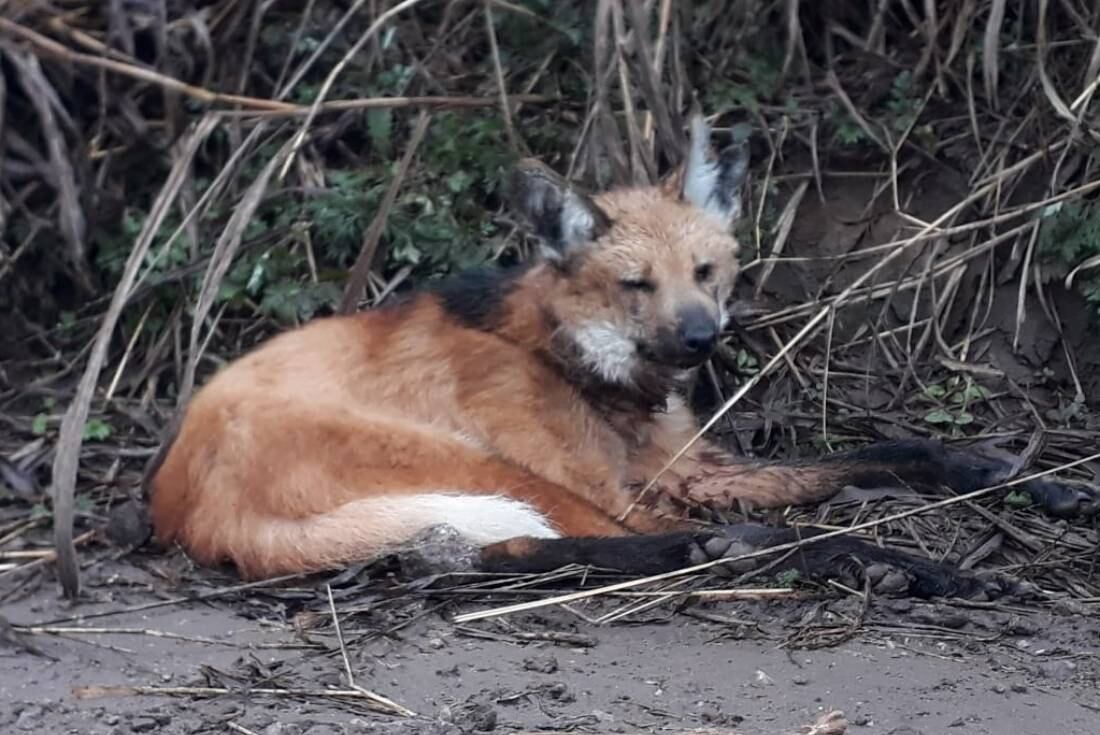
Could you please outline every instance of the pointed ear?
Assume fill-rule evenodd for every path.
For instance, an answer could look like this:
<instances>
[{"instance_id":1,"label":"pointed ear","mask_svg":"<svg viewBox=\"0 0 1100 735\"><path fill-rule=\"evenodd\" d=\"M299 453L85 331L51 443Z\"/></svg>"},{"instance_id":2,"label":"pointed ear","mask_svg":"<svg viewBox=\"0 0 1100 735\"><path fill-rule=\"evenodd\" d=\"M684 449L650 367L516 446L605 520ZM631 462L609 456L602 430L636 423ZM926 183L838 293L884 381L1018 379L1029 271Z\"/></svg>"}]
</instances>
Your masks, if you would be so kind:
<instances>
[{"instance_id":1,"label":"pointed ear","mask_svg":"<svg viewBox=\"0 0 1100 735\"><path fill-rule=\"evenodd\" d=\"M577 190L568 182L542 163L532 159L523 159L516 165L511 178L511 198L513 208L526 219L542 242L544 256L552 260L561 260L571 252L596 240L610 228L610 218L590 197Z\"/></svg>"},{"instance_id":2,"label":"pointed ear","mask_svg":"<svg viewBox=\"0 0 1100 735\"><path fill-rule=\"evenodd\" d=\"M688 156L680 175L680 194L683 200L694 205L717 220L727 230L740 216L742 209L742 189L747 177L749 158L748 146L744 143L730 145L715 158L712 154L709 140L710 130L702 116L697 114L692 117Z\"/></svg>"}]
</instances>

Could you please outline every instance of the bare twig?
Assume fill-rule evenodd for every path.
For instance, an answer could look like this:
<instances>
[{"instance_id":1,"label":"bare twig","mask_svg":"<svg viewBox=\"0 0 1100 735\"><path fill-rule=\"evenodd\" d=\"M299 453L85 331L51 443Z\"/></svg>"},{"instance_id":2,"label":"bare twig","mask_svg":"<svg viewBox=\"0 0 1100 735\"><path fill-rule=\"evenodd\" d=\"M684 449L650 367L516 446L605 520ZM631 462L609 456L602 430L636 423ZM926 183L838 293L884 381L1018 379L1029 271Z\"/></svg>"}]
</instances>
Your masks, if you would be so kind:
<instances>
[{"instance_id":1,"label":"bare twig","mask_svg":"<svg viewBox=\"0 0 1100 735\"><path fill-rule=\"evenodd\" d=\"M377 256L379 243L392 207L430 122L430 115L423 111L419 115L404 155L380 205L365 235L359 255L352 269L338 310L342 313L348 314L353 312L366 287L371 269Z\"/></svg>"},{"instance_id":2,"label":"bare twig","mask_svg":"<svg viewBox=\"0 0 1100 735\"><path fill-rule=\"evenodd\" d=\"M73 599L79 594L79 574L73 537L73 499L80 448L94 390L107 355L107 347L145 256L200 146L214 129L215 119L207 115L195 125L192 131L176 149L176 161L129 256L107 312L102 321L76 393L62 421L53 467L54 526L55 544L58 554L58 574L65 594Z\"/></svg>"}]
</instances>

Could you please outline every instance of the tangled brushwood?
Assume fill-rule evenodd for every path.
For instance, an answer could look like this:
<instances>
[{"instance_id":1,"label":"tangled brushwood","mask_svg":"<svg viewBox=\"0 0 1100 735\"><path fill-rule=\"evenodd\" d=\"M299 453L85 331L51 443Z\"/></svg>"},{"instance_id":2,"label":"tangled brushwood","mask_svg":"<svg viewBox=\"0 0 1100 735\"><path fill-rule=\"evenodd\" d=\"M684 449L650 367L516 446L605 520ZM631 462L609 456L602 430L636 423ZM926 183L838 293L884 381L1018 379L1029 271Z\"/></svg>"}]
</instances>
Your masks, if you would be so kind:
<instances>
[{"instance_id":1,"label":"tangled brushwood","mask_svg":"<svg viewBox=\"0 0 1100 735\"><path fill-rule=\"evenodd\" d=\"M1100 83L1100 10L1082 0L934 2L673 2L669 0L316 2L124 0L108 3L0 1L0 423L0 540L19 529L54 529L61 578L70 594L78 589L74 546L135 491L142 468L180 407L220 364L273 333L323 314L377 304L414 285L472 265L523 261L530 248L503 206L503 176L516 157L534 154L593 187L653 180L684 158L686 119L695 106L711 111L722 134L751 140L754 172L739 238L745 250L735 323L694 391L701 407L731 406L710 428L719 440L759 457L819 454L885 438L932 437L998 442L1026 457L1030 473L1061 468L1063 477L1094 483L1100 437L1100 229L1097 88ZM1055 522L1035 512L1019 494L1005 491L940 512L916 514L875 529L889 543L972 566L997 568L1083 599L1100 595L1094 572L1098 535L1092 521ZM834 528L921 506L928 498L890 488L789 517Z\"/></svg>"}]
</instances>

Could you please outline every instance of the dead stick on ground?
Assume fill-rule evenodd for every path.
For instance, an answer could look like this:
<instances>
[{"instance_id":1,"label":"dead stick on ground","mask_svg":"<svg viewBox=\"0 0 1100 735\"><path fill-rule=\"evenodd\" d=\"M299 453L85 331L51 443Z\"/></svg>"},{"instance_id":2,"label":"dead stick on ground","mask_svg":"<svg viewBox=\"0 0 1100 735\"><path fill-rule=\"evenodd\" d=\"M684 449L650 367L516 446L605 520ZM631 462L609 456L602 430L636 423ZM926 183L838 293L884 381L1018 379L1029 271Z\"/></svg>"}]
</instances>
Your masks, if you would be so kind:
<instances>
[{"instance_id":1,"label":"dead stick on ground","mask_svg":"<svg viewBox=\"0 0 1100 735\"><path fill-rule=\"evenodd\" d=\"M500 98L464 96L418 96L414 97L384 97L362 98L330 101L322 105L319 112L326 113L376 109L399 109L416 108L439 109L456 109L492 107L501 104ZM294 106L290 109L269 110L263 109L225 109L217 111L222 117L275 119L308 116L310 108L302 106ZM506 100L509 105L556 102L561 100L559 96L538 94L513 94L507 96Z\"/></svg>"},{"instance_id":2,"label":"dead stick on ground","mask_svg":"<svg viewBox=\"0 0 1100 735\"><path fill-rule=\"evenodd\" d=\"M783 735L842 735L847 732L848 724L841 711L830 711L819 716L813 724L800 727L797 731ZM669 730L663 731L673 735L739 735L739 731L735 730L708 728L702 729ZM565 735L565 731L542 730L537 732L529 731L518 731L513 735ZM644 730L624 730L627 735L641 734Z\"/></svg>"},{"instance_id":3,"label":"dead stick on ground","mask_svg":"<svg viewBox=\"0 0 1100 735\"><path fill-rule=\"evenodd\" d=\"M144 628L79 627L65 626L34 626L12 625L13 629L20 633L34 635L72 636L77 635L137 635L196 643L250 649L254 648L265 649L317 649L319 645L272 643L274 644L252 643L243 644L238 641L228 640L220 640L208 637L183 634Z\"/></svg>"},{"instance_id":4,"label":"dead stick on ground","mask_svg":"<svg viewBox=\"0 0 1100 735\"><path fill-rule=\"evenodd\" d=\"M73 693L77 698L86 699L119 696L216 696L240 693L286 697L297 697L316 698L320 697L364 700L376 709L393 713L389 707L385 707L359 689L319 689L257 688L243 687L239 690L222 687L193 687L185 686L173 687L151 686L90 686L73 688Z\"/></svg>"},{"instance_id":5,"label":"dead stick on ground","mask_svg":"<svg viewBox=\"0 0 1100 735\"><path fill-rule=\"evenodd\" d=\"M781 552L789 551L832 538L876 527L933 510L966 502L1002 489L1013 487L1057 472L1100 459L1099 452L1084 458L1044 471L993 486L939 501L881 518L797 541L778 545L727 559L717 559L670 572L622 582L594 589L454 616L453 622L462 623L562 604L691 574L719 565L757 558Z\"/></svg>"},{"instance_id":6,"label":"dead stick on ground","mask_svg":"<svg viewBox=\"0 0 1100 735\"><path fill-rule=\"evenodd\" d=\"M234 722L231 721L226 724L229 729L239 733L243 733L245 735L259 735L256 732Z\"/></svg>"},{"instance_id":7,"label":"dead stick on ground","mask_svg":"<svg viewBox=\"0 0 1100 735\"><path fill-rule=\"evenodd\" d=\"M57 553L56 549L42 551L26 552L35 554L34 560L24 564L18 564L9 569L0 572L0 580L12 575L19 574L49 563L57 559ZM88 531L73 539L73 546L75 547L83 544L98 535L98 530Z\"/></svg>"},{"instance_id":8,"label":"dead stick on ground","mask_svg":"<svg viewBox=\"0 0 1100 735\"><path fill-rule=\"evenodd\" d=\"M292 574L278 577L233 585L212 590L188 596L184 596L134 605L117 609L60 618L39 622L37 626L47 626L82 622L87 620L128 614L190 602L197 602L209 600L248 590L271 586L294 580L304 578L304 574Z\"/></svg>"},{"instance_id":9,"label":"dead stick on ground","mask_svg":"<svg viewBox=\"0 0 1100 735\"><path fill-rule=\"evenodd\" d=\"M326 583L326 590L333 622L345 670L348 688L361 692L366 697L377 704L405 717L415 717L416 713L383 696L369 690L357 684L354 677L344 640L330 585Z\"/></svg>"},{"instance_id":10,"label":"dead stick on ground","mask_svg":"<svg viewBox=\"0 0 1100 735\"><path fill-rule=\"evenodd\" d=\"M348 314L353 312L367 285L372 264L376 257L381 236L390 212L410 167L416 152L426 133L430 120L430 114L422 110L419 116L403 157L386 193L366 234L358 257L352 269L348 283L339 306L339 313Z\"/></svg>"},{"instance_id":11,"label":"dead stick on ground","mask_svg":"<svg viewBox=\"0 0 1100 735\"><path fill-rule=\"evenodd\" d=\"M272 100L213 92L204 88L194 86L147 68L104 57L74 51L67 46L11 20L0 17L0 30L28 42L40 51L72 63L92 66L154 84L162 87L208 103L222 102L269 110L290 110L299 106Z\"/></svg>"}]
</instances>

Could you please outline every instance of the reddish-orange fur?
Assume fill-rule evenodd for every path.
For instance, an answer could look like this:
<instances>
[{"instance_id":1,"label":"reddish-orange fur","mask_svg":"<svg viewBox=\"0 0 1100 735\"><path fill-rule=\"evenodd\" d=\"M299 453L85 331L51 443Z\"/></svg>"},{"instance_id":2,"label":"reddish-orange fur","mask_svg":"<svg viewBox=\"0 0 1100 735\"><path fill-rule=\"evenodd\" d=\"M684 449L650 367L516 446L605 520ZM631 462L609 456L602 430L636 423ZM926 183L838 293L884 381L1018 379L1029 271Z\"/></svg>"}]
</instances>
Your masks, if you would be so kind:
<instances>
[{"instance_id":1,"label":"reddish-orange fur","mask_svg":"<svg viewBox=\"0 0 1100 735\"><path fill-rule=\"evenodd\" d=\"M352 316L327 318L278 336L225 368L195 395L173 440L150 476L152 519L161 543L179 543L200 564L231 560L248 579L322 569L372 556L408 538L423 524L410 502L450 508L450 497L504 497L524 502L563 537L616 537L677 531L690 526L644 503L630 510L637 491L694 435L698 424L676 388L700 357L684 358L687 324L720 323L737 271L737 244L729 234L744 163L727 159L721 181L691 167L660 187L611 191L590 201L532 163L518 186L522 207L551 244L549 258L505 282L475 290L469 308L440 292L424 292L402 303ZM781 466L740 461L701 441L660 480L658 497L678 496L725 507L739 501L764 508L816 501L837 493L854 469L891 472L891 465L828 463ZM490 555L520 557L539 546L499 528L488 531ZM513 509L499 516L540 529L539 522ZM479 518L466 516L461 522L477 533Z\"/></svg>"},{"instance_id":2,"label":"reddish-orange fur","mask_svg":"<svg viewBox=\"0 0 1100 735\"><path fill-rule=\"evenodd\" d=\"M350 560L283 558L255 549L250 519L271 517L295 521L332 510L362 496L457 488L472 493L503 493L527 501L546 514L567 537L626 533L613 519L630 507L633 496L625 488L641 483L691 436L696 423L683 405L623 433L524 346L457 326L429 296L410 304L343 318L328 318L275 338L215 376L192 400L183 423L152 482L152 517L161 542L179 542L202 564L231 558L245 577L259 577ZM666 530L678 525L641 508L626 518L626 528L639 532ZM791 501L780 482L748 487L744 498L769 505ZM544 268L525 275L532 288L555 277ZM674 472L687 478L696 472L695 452ZM536 315L534 323L514 325L527 336L544 329ZM512 299L527 299L526 290L518 289ZM522 304L513 318L523 321ZM623 425L637 418L623 415Z\"/></svg>"}]
</instances>

